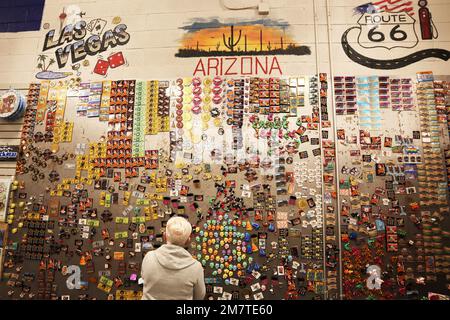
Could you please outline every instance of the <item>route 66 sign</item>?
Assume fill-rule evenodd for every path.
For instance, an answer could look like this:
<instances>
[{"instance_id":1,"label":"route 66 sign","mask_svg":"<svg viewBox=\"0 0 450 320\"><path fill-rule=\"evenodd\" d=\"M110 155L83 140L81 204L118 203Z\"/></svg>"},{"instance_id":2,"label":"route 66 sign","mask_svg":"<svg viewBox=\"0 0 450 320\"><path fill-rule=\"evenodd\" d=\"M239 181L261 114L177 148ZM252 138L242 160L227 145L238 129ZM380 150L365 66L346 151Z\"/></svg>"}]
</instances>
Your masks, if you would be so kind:
<instances>
[{"instance_id":1,"label":"route 66 sign","mask_svg":"<svg viewBox=\"0 0 450 320\"><path fill-rule=\"evenodd\" d=\"M360 33L358 37L358 43L365 48L385 48L389 50L396 48L413 48L418 44L419 40L415 28L415 24L416 20L411 16L405 12L395 13L381 12L383 13L374 13L370 14L366 13L362 15L358 22L360 26Z\"/></svg>"}]
</instances>

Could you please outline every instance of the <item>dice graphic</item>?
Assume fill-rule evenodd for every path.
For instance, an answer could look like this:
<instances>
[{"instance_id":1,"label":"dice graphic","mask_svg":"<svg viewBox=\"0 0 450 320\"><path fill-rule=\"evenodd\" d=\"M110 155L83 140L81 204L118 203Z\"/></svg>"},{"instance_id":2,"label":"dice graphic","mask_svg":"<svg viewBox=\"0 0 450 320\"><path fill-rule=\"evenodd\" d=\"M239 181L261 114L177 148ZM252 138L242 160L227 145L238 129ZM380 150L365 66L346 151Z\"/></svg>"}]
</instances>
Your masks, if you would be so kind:
<instances>
[{"instance_id":1,"label":"dice graphic","mask_svg":"<svg viewBox=\"0 0 450 320\"><path fill-rule=\"evenodd\" d=\"M109 62L105 60L99 59L96 64L95 68L94 69L94 73L105 76L109 67Z\"/></svg>"},{"instance_id":2,"label":"dice graphic","mask_svg":"<svg viewBox=\"0 0 450 320\"><path fill-rule=\"evenodd\" d=\"M112 55L108 57L108 61L111 68L115 68L125 64L125 60L122 52L117 52L119 53L112 54Z\"/></svg>"}]
</instances>

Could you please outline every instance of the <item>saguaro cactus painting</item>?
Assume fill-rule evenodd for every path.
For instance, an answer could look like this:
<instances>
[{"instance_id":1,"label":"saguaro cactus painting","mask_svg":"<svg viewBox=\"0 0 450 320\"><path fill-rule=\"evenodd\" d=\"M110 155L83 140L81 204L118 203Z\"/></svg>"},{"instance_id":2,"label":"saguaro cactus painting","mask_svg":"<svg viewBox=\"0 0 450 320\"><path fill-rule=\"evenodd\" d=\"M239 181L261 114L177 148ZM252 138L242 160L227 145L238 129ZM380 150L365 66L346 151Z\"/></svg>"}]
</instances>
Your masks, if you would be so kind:
<instances>
[{"instance_id":1,"label":"saguaro cactus painting","mask_svg":"<svg viewBox=\"0 0 450 320\"><path fill-rule=\"evenodd\" d=\"M180 28L186 31L181 40L180 48L175 56L180 57L226 56L255 55L310 55L312 50L307 46L298 44L290 35L287 31L289 24L283 21L273 20L268 19L260 20L220 22L217 18L205 22L205 20L193 21L189 24Z\"/></svg>"}]
</instances>

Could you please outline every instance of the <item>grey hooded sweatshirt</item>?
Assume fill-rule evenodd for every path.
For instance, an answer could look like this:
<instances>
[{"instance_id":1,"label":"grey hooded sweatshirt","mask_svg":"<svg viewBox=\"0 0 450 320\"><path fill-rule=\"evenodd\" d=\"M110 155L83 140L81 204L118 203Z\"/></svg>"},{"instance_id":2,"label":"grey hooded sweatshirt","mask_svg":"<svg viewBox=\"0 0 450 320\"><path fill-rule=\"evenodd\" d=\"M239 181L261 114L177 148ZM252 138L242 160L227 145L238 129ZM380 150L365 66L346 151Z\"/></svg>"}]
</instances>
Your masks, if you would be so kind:
<instances>
[{"instance_id":1,"label":"grey hooded sweatshirt","mask_svg":"<svg viewBox=\"0 0 450 320\"><path fill-rule=\"evenodd\" d=\"M146 254L142 263L141 276L144 281L142 300L199 300L203 299L205 294L204 273L202 265L198 261L193 258L189 252L180 246L169 244L164 244L159 248Z\"/></svg>"}]
</instances>

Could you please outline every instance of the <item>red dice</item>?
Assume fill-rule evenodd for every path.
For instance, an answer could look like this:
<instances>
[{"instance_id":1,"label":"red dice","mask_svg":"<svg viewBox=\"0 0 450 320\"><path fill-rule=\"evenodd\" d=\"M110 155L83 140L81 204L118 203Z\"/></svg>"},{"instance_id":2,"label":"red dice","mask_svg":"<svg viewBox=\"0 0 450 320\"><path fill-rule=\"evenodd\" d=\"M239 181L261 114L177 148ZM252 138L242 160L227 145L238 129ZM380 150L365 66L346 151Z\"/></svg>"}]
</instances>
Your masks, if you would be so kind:
<instances>
[{"instance_id":1,"label":"red dice","mask_svg":"<svg viewBox=\"0 0 450 320\"><path fill-rule=\"evenodd\" d=\"M117 53L113 54L112 55L108 57L109 66L112 68L115 68L125 64L125 60L121 51Z\"/></svg>"},{"instance_id":2,"label":"red dice","mask_svg":"<svg viewBox=\"0 0 450 320\"><path fill-rule=\"evenodd\" d=\"M107 74L107 71L109 67L109 62L105 60L100 60L102 59L98 60L94 69L94 73L104 76Z\"/></svg>"}]
</instances>

